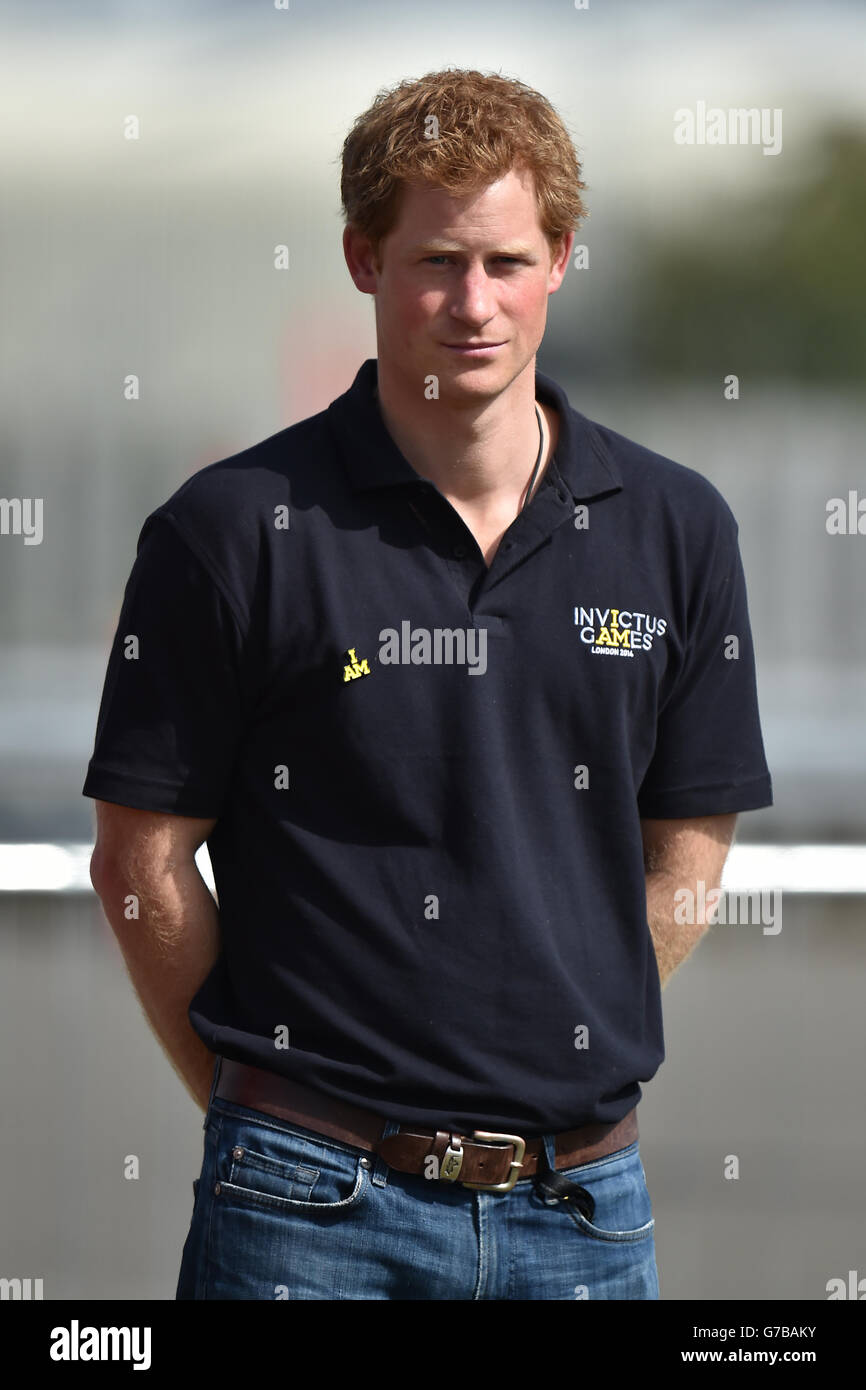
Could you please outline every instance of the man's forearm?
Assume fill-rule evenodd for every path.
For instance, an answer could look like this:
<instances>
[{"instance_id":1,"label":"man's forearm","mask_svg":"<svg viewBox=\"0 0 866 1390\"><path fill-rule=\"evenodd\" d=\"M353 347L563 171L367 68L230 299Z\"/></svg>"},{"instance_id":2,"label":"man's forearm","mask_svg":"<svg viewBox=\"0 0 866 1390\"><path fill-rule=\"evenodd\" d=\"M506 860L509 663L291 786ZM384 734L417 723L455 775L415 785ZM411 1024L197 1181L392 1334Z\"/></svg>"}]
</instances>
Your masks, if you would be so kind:
<instances>
[{"instance_id":1,"label":"man's forearm","mask_svg":"<svg viewBox=\"0 0 866 1390\"><path fill-rule=\"evenodd\" d=\"M676 903L674 895L686 885L680 875L659 871L646 873L647 917L653 941L661 984L663 988L677 967L688 957L709 929L706 920L697 920L693 923L682 923L675 920Z\"/></svg>"},{"instance_id":2,"label":"man's forearm","mask_svg":"<svg viewBox=\"0 0 866 1390\"><path fill-rule=\"evenodd\" d=\"M181 1080L202 1110L206 1109L213 1074L214 1056L190 1026L187 1012L190 1002L220 954L219 909L193 860L157 874L129 865L100 865L93 870L94 885L123 954L129 974L149 1024Z\"/></svg>"}]
</instances>

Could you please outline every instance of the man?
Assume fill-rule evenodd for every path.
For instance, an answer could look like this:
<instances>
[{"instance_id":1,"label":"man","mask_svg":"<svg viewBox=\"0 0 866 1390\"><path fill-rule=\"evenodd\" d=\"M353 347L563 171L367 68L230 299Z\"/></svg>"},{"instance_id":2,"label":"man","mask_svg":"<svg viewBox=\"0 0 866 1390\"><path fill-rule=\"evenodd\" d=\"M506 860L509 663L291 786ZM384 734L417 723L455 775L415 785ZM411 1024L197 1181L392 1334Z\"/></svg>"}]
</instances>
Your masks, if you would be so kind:
<instances>
[{"instance_id":1,"label":"man","mask_svg":"<svg viewBox=\"0 0 866 1390\"><path fill-rule=\"evenodd\" d=\"M562 283L582 209L579 165L566 129L545 99L519 82L449 70L382 92L343 145L344 254L356 288L374 297L378 351L330 408L192 476L145 521L123 603L84 792L97 799L98 835L91 873L154 1031L205 1114L204 1158L176 1296L181 1299L657 1299L652 1212L637 1140L636 1103L664 1057L659 987L699 940L707 922L677 923L676 889L718 886L738 811L772 804L756 704L753 652L735 519L706 479L586 419L535 365L550 295ZM193 855L207 839L219 907L198 874Z\"/></svg>"}]
</instances>

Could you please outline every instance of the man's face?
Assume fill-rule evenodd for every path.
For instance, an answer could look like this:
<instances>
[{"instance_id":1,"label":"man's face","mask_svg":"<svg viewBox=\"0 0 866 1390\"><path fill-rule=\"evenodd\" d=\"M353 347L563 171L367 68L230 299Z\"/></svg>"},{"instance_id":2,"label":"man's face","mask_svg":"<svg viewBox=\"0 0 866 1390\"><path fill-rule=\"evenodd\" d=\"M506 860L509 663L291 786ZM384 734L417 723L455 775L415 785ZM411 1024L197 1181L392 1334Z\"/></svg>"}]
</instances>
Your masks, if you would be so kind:
<instances>
[{"instance_id":1,"label":"man's face","mask_svg":"<svg viewBox=\"0 0 866 1390\"><path fill-rule=\"evenodd\" d=\"M478 401L500 394L533 360L545 331L548 296L561 284L575 235L570 233L552 264L550 247L539 222L532 176L514 169L478 193L456 196L436 187L407 187L403 192L397 224L381 243L379 267L363 251L362 239L355 268L346 252L357 286L374 294L379 364L423 399L426 377L437 376L440 396L451 400ZM479 351L466 345L485 344Z\"/></svg>"}]
</instances>

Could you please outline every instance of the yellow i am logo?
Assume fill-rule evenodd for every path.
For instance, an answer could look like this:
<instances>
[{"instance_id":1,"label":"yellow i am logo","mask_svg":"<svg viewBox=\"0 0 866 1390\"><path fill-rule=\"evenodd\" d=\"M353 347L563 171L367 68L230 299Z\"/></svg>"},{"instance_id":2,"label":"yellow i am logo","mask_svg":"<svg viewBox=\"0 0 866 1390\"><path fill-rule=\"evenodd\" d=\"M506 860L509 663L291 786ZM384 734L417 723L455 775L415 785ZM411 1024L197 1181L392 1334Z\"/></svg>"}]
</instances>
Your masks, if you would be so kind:
<instances>
[{"instance_id":1,"label":"yellow i am logo","mask_svg":"<svg viewBox=\"0 0 866 1390\"><path fill-rule=\"evenodd\" d=\"M356 656L356 649L352 648L347 651L349 659L349 664L344 665L344 682L358 678L362 676L371 674L368 660L366 658L359 662Z\"/></svg>"}]
</instances>

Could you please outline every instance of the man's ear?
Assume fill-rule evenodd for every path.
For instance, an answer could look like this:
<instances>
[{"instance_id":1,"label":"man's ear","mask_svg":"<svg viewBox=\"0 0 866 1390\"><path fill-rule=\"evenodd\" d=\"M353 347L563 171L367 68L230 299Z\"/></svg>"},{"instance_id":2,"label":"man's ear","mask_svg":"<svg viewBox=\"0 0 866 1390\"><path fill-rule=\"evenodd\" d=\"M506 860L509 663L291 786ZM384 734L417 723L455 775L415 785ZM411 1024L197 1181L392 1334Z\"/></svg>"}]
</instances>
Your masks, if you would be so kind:
<instances>
[{"instance_id":1,"label":"man's ear","mask_svg":"<svg viewBox=\"0 0 866 1390\"><path fill-rule=\"evenodd\" d=\"M549 276L548 295L558 290L564 278L570 259L575 239L575 232L572 230L563 237L557 248L553 252Z\"/></svg>"},{"instance_id":2,"label":"man's ear","mask_svg":"<svg viewBox=\"0 0 866 1390\"><path fill-rule=\"evenodd\" d=\"M356 287L363 293L376 294L381 267L378 263L371 240L351 224L347 224L343 233L343 250L349 272Z\"/></svg>"}]
</instances>

